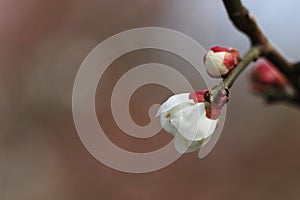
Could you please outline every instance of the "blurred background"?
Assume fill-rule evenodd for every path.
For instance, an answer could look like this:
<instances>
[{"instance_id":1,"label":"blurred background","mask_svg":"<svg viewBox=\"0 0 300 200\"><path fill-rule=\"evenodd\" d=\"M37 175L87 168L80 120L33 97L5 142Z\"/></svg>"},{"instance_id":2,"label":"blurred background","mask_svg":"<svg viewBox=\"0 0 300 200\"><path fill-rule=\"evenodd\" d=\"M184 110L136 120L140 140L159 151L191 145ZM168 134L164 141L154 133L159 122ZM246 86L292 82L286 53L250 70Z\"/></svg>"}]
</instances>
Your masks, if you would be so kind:
<instances>
[{"instance_id":1,"label":"blurred background","mask_svg":"<svg viewBox=\"0 0 300 200\"><path fill-rule=\"evenodd\" d=\"M268 106L259 98L251 94L246 71L238 80L231 91L231 100L227 108L227 118L221 137L212 152L203 160L198 159L197 153L187 154L168 167L152 173L142 174L128 174L116 171L105 166L91 156L81 142L75 128L72 116L72 89L77 71L85 57L95 46L107 38L122 31L133 28L149 26L170 28L188 35L196 40L207 49L216 44L235 47L245 53L249 46L247 38L235 30L228 19L221 0L63 0L0 0L0 159L0 200L47 200L146 199L220 199L224 200L243 199L284 199L295 200L300 198L300 162L298 157L300 150L300 109L287 105ZM159 148L173 138L163 132L147 140L135 139L125 135L114 123L107 98L111 95L112 85L127 71L137 65L150 62L164 63L181 71L195 85L201 87L198 77L193 74L191 66L183 60L171 54L152 50L132 52L116 60L100 82L96 98L99 121L111 134L107 136L119 146L125 149L138 152L146 152ZM244 4L256 17L263 30L284 55L293 61L300 60L299 49L300 24L296 15L300 2L295 0L277 1L243 0ZM171 93L167 89L157 86L149 85L141 88L134 94L130 108L133 119L139 124L148 124L148 108L150 104L163 102Z\"/></svg>"}]
</instances>

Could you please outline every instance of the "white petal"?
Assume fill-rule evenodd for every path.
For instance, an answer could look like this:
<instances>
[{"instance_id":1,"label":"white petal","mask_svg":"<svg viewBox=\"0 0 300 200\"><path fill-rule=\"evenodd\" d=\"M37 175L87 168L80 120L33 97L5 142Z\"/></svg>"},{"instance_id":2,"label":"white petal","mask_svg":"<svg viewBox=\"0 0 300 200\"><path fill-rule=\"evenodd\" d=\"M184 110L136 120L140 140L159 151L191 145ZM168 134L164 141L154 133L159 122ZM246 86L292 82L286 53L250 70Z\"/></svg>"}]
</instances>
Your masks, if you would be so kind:
<instances>
[{"instance_id":1,"label":"white petal","mask_svg":"<svg viewBox=\"0 0 300 200\"><path fill-rule=\"evenodd\" d=\"M211 137L206 138L202 140L196 141L192 141L188 140L180 135L181 134L177 134L175 137L174 146L175 144L175 149L180 153L189 153L198 150L207 143L210 138Z\"/></svg>"},{"instance_id":2,"label":"white petal","mask_svg":"<svg viewBox=\"0 0 300 200\"><path fill-rule=\"evenodd\" d=\"M213 77L220 77L220 76L225 74L229 71L224 64L225 52L220 52L214 53L214 52L210 50L206 55L205 63L206 69L209 75Z\"/></svg>"},{"instance_id":3,"label":"white petal","mask_svg":"<svg viewBox=\"0 0 300 200\"><path fill-rule=\"evenodd\" d=\"M181 93L183 94L179 94L171 96L167 101L162 104L157 113L156 116L157 118L160 115L165 114L171 110L173 108L177 106L181 103L188 102L193 102L193 100L189 99L189 97L190 93Z\"/></svg>"},{"instance_id":4,"label":"white petal","mask_svg":"<svg viewBox=\"0 0 300 200\"><path fill-rule=\"evenodd\" d=\"M206 118L205 104L203 103L191 104L185 103L179 105L170 111L170 122L178 131L182 136L188 140L193 141L198 141L208 137L211 136L216 128L217 122L219 120L214 120Z\"/></svg>"},{"instance_id":5,"label":"white petal","mask_svg":"<svg viewBox=\"0 0 300 200\"><path fill-rule=\"evenodd\" d=\"M162 127L166 132L170 133L175 136L178 132L176 128L173 127L173 125L171 125L168 117L165 116L167 115L161 115L160 118L160 122Z\"/></svg>"}]
</instances>

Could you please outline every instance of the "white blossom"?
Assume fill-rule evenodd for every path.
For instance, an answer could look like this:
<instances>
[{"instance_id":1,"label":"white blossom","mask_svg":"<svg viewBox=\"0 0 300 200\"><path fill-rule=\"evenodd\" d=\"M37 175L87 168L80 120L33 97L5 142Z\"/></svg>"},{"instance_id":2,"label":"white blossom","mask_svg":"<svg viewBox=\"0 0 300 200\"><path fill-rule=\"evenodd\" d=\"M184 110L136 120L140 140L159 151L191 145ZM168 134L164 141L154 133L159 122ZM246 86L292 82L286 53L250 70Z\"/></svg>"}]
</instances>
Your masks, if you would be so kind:
<instances>
[{"instance_id":1,"label":"white blossom","mask_svg":"<svg viewBox=\"0 0 300 200\"><path fill-rule=\"evenodd\" d=\"M191 152L200 149L210 138L216 128L218 120L214 120L207 118L206 113L205 106L205 102L196 103L191 99L189 98L190 94L188 93L185 93L172 96L165 102L161 106L157 113L157 116L160 116L160 120L161 124L165 131L170 133L175 136L175 147L178 152L183 153Z\"/></svg>"}]
</instances>

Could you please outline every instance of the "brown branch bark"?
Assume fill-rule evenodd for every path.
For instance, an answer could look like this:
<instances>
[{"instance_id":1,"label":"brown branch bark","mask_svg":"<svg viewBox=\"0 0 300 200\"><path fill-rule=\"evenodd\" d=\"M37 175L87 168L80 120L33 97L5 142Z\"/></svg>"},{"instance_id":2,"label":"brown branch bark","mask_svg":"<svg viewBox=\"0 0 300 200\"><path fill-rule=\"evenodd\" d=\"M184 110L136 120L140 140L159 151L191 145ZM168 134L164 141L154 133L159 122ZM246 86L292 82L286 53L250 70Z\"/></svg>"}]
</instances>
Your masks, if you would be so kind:
<instances>
[{"instance_id":1,"label":"brown branch bark","mask_svg":"<svg viewBox=\"0 0 300 200\"><path fill-rule=\"evenodd\" d=\"M274 48L262 31L258 25L254 17L250 15L247 9L242 4L241 0L222 0L225 6L230 19L236 27L240 31L248 36L253 46L260 46L261 50L261 56L265 57L273 63L287 78L293 86L298 93L300 93L300 84L299 79L300 71L298 74L297 71L298 71L295 66L281 55L279 51Z\"/></svg>"}]
</instances>

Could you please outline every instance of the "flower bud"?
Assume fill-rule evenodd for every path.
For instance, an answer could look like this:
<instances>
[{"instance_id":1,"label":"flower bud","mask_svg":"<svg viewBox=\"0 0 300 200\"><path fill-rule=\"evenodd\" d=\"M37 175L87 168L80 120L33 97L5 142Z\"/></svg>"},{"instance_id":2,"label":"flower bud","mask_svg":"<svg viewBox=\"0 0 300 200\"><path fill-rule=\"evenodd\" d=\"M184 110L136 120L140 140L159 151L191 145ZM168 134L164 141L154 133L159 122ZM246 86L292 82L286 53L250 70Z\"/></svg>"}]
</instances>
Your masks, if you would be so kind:
<instances>
[{"instance_id":1,"label":"flower bud","mask_svg":"<svg viewBox=\"0 0 300 200\"><path fill-rule=\"evenodd\" d=\"M208 51L204 57L204 62L207 72L210 76L215 78L226 77L234 67L238 64L239 60L239 51L233 48L231 48L215 46L216 47L213 47Z\"/></svg>"},{"instance_id":2,"label":"flower bud","mask_svg":"<svg viewBox=\"0 0 300 200\"><path fill-rule=\"evenodd\" d=\"M215 130L217 125L217 119L211 119L206 116L205 102L203 101L205 92L204 91L201 98L201 92L197 92L199 93L186 93L175 95L171 97L165 102L161 106L157 113L157 116L160 116L161 125L165 130L175 136L175 147L178 152L182 153L191 152L201 148L209 139ZM197 97L195 102L194 97ZM198 103L199 99L202 102ZM194 96L196 94L199 96Z\"/></svg>"},{"instance_id":3,"label":"flower bud","mask_svg":"<svg viewBox=\"0 0 300 200\"><path fill-rule=\"evenodd\" d=\"M284 89L287 85L288 84L287 80L282 73L280 73L276 67L269 61L265 59L259 59L258 61L254 63L254 66L251 72L252 88L253 86L254 91L259 92L263 92L269 89L269 88L280 89Z\"/></svg>"}]
</instances>

